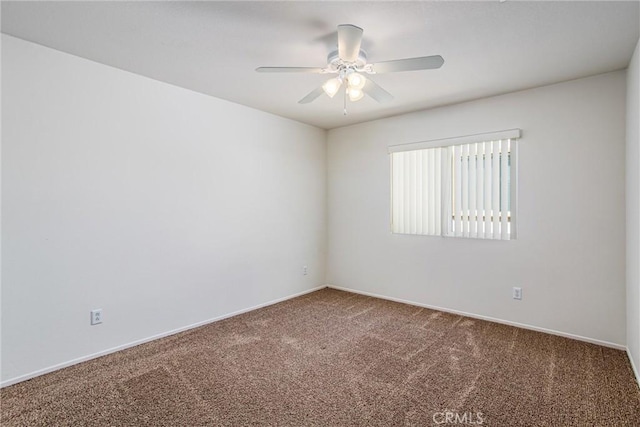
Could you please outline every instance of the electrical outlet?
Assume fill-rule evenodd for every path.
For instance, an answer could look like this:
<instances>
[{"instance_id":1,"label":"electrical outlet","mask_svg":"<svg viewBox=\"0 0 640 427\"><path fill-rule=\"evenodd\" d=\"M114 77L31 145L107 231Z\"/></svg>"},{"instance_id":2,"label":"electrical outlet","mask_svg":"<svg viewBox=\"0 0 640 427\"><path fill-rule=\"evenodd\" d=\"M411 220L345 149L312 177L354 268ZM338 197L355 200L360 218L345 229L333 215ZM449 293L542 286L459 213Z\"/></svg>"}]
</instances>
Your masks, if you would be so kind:
<instances>
[{"instance_id":1,"label":"electrical outlet","mask_svg":"<svg viewBox=\"0 0 640 427\"><path fill-rule=\"evenodd\" d=\"M91 311L91 325L94 325L101 324L103 319L102 314L102 309L96 309Z\"/></svg>"},{"instance_id":2,"label":"electrical outlet","mask_svg":"<svg viewBox=\"0 0 640 427\"><path fill-rule=\"evenodd\" d=\"M308 270L307 266L303 266L303 275L307 275L308 274Z\"/></svg>"},{"instance_id":3,"label":"electrical outlet","mask_svg":"<svg viewBox=\"0 0 640 427\"><path fill-rule=\"evenodd\" d=\"M513 299L520 300L522 299L522 289L519 287L513 287Z\"/></svg>"}]
</instances>

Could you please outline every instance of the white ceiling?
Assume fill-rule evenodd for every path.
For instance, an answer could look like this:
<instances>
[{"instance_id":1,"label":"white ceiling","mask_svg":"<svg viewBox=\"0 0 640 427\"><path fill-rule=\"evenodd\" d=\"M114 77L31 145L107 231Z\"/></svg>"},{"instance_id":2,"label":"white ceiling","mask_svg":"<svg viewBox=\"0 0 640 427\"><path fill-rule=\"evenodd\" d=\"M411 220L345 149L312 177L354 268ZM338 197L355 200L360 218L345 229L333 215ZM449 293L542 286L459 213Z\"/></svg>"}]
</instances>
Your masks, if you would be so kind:
<instances>
[{"instance_id":1,"label":"white ceiling","mask_svg":"<svg viewBox=\"0 0 640 427\"><path fill-rule=\"evenodd\" d=\"M417 110L508 92L625 68L639 39L640 2L522 2L518 1L464 2L143 2L47 2L2 1L2 32L118 68L327 129ZM349 115L342 116L342 97L331 99L323 95L312 104L301 105L296 102L326 80L327 76L307 74L262 74L254 71L257 66L325 66L327 53L335 43L335 26L348 22L364 28L363 48L368 52L369 62L441 54L446 61L441 69L377 75L373 79L396 97L390 104L379 104L367 97L349 105Z\"/></svg>"}]
</instances>

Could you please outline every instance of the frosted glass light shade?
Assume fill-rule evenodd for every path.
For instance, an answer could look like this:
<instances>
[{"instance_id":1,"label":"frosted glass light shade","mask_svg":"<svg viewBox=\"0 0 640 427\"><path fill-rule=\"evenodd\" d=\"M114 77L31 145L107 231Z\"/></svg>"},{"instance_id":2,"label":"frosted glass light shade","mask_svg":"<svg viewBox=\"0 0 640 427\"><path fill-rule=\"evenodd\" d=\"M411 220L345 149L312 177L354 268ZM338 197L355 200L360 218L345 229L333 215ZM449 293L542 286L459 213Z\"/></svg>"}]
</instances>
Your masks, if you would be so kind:
<instances>
[{"instance_id":1,"label":"frosted glass light shade","mask_svg":"<svg viewBox=\"0 0 640 427\"><path fill-rule=\"evenodd\" d=\"M354 72L348 76L348 83L350 88L355 89L361 89L365 86L366 80L366 78L362 75Z\"/></svg>"},{"instance_id":2,"label":"frosted glass light shade","mask_svg":"<svg viewBox=\"0 0 640 427\"><path fill-rule=\"evenodd\" d=\"M360 100L364 96L364 92L360 89L358 89L350 87L348 90L348 94L350 101L354 102Z\"/></svg>"},{"instance_id":3,"label":"frosted glass light shade","mask_svg":"<svg viewBox=\"0 0 640 427\"><path fill-rule=\"evenodd\" d=\"M327 95L331 98L333 98L338 91L342 83L338 78L332 78L324 83L322 87L322 88Z\"/></svg>"}]
</instances>

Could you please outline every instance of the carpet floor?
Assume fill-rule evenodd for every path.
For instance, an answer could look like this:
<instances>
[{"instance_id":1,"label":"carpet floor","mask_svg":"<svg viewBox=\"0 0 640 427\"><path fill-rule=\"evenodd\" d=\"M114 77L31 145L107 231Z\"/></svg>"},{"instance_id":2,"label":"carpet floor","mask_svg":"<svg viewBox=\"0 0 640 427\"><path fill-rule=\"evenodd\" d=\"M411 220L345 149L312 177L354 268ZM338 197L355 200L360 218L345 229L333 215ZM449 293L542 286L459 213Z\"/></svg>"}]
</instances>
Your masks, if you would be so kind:
<instances>
[{"instance_id":1,"label":"carpet floor","mask_svg":"<svg viewBox=\"0 0 640 427\"><path fill-rule=\"evenodd\" d=\"M1 389L1 426L439 426L447 425L528 426L640 426L640 393L625 352L564 338L330 289L326 289L80 364Z\"/></svg>"}]
</instances>

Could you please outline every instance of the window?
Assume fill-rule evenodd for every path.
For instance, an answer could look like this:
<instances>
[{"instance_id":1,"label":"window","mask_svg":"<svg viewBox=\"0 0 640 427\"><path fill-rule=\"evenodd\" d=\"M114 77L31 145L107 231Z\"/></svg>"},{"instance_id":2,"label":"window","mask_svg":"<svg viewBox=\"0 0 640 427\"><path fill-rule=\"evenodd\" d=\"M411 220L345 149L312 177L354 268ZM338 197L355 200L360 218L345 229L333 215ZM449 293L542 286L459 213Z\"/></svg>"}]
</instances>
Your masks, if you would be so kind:
<instances>
[{"instance_id":1,"label":"window","mask_svg":"<svg viewBox=\"0 0 640 427\"><path fill-rule=\"evenodd\" d=\"M468 137L400 145L389 147L391 166L391 227L393 233L508 240L516 237L517 157L517 140L520 136L520 129L511 130Z\"/></svg>"}]
</instances>

